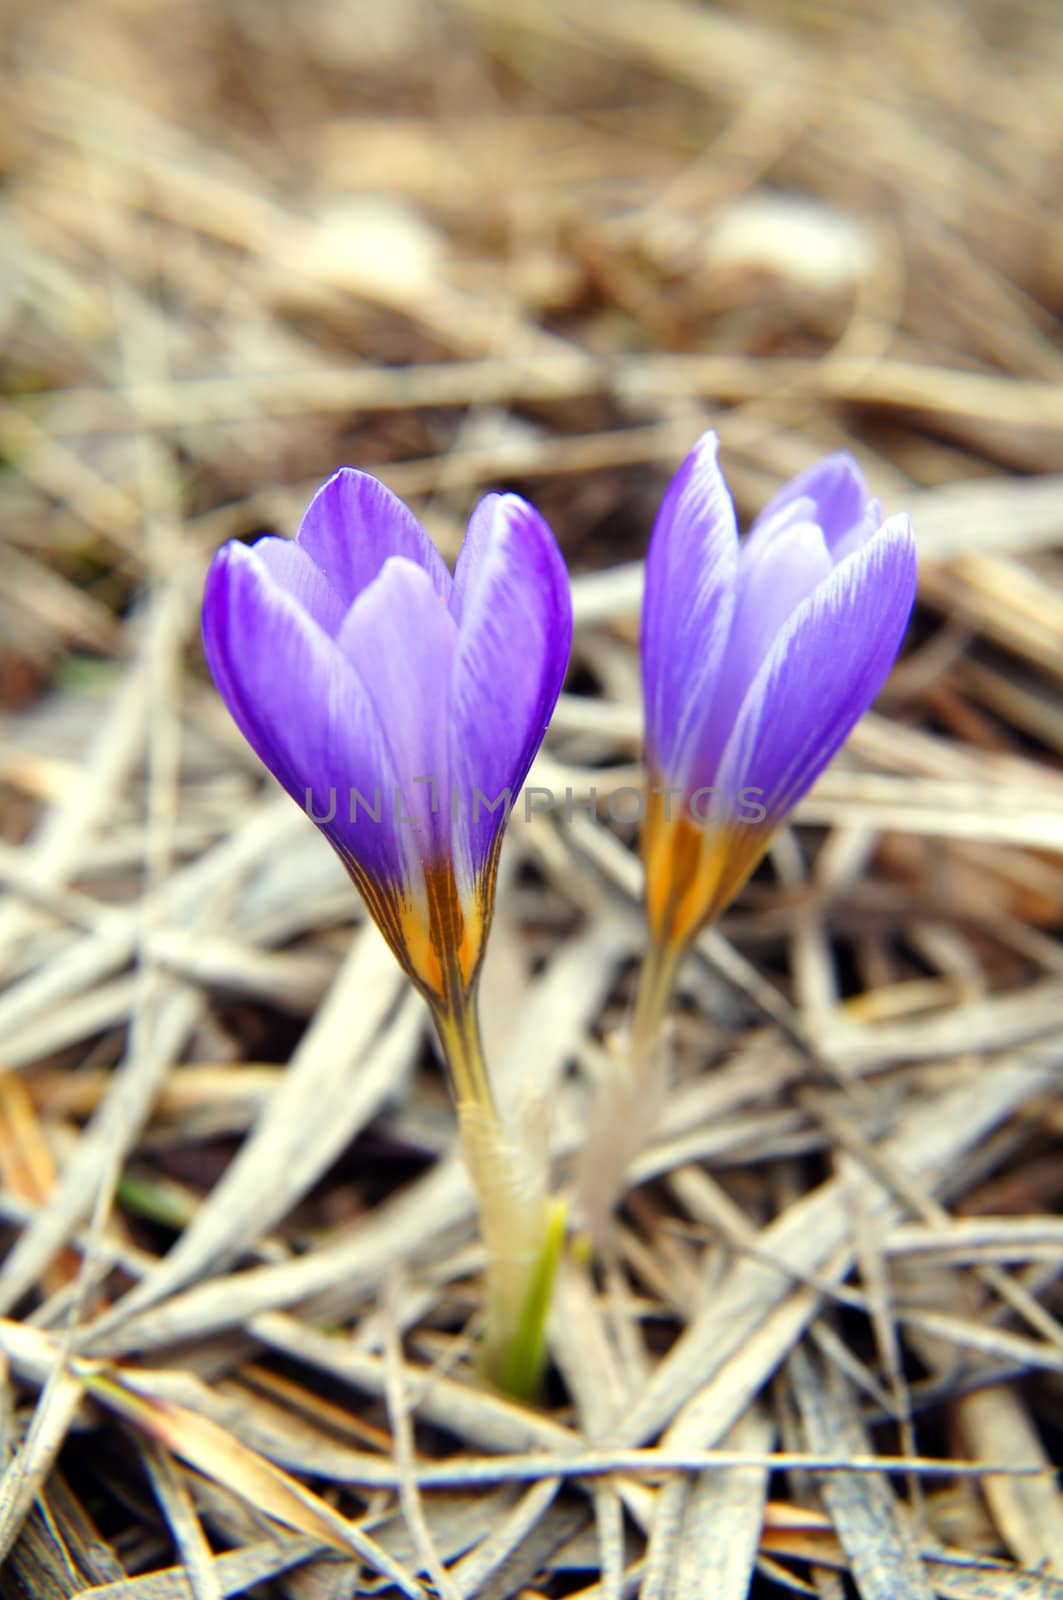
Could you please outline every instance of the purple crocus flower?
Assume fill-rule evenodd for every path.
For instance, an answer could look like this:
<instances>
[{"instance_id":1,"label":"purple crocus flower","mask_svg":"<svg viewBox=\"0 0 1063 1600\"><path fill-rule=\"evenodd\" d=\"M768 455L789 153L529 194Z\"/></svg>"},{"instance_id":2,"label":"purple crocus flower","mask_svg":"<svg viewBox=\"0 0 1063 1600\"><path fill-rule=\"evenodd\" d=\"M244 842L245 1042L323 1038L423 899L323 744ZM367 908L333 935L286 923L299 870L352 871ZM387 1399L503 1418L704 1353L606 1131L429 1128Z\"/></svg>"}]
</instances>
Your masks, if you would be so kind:
<instances>
[{"instance_id":1,"label":"purple crocus flower","mask_svg":"<svg viewBox=\"0 0 1063 1600\"><path fill-rule=\"evenodd\" d=\"M550 1284L564 1232L564 1210L548 1197L545 1153L501 1116L492 1093L477 1025L476 984L492 912L498 854L506 816L541 742L566 670L573 631L565 565L549 528L530 505L514 495L488 495L472 515L453 578L416 518L388 489L366 473L342 468L314 496L295 540L267 537L250 546L232 540L218 551L208 575L203 612L204 647L216 684L251 747L334 846L399 961L428 1002L449 1069L467 1163L478 1194L486 1249L484 1367L511 1393L530 1394L538 1383Z\"/></svg>"},{"instance_id":2,"label":"purple crocus flower","mask_svg":"<svg viewBox=\"0 0 1063 1600\"><path fill-rule=\"evenodd\" d=\"M719 914L747 880L782 821L822 771L883 686L904 636L916 590L916 551L909 518L901 514L884 521L853 457L843 452L828 457L791 481L765 508L740 546L731 496L717 464L717 437L710 431L698 442L669 487L656 521L647 560L642 639L649 801L643 836L647 913L656 949L680 952L707 921Z\"/></svg>"},{"instance_id":3,"label":"purple crocus flower","mask_svg":"<svg viewBox=\"0 0 1063 1600\"><path fill-rule=\"evenodd\" d=\"M267 536L251 546L232 540L217 552L207 580L203 617L204 650L216 683L244 737L297 803L308 811L337 851L396 956L439 1016L467 1011L491 916L498 851L506 815L538 749L566 670L571 644L571 603L563 560L549 527L531 506L515 495L488 495L473 512L453 577L417 520L396 496L367 473L342 468L314 495L295 540Z\"/></svg>"}]
</instances>

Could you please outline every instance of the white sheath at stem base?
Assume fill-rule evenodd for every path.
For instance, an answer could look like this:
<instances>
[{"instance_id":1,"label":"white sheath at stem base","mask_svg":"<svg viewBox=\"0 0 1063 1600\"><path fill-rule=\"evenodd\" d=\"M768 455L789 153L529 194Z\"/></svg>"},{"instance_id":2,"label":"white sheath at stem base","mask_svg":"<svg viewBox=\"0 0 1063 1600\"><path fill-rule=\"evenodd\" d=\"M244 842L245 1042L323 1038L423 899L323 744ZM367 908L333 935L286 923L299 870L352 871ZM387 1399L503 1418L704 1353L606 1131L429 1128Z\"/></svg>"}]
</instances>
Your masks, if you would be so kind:
<instances>
[{"instance_id":1,"label":"white sheath at stem base","mask_svg":"<svg viewBox=\"0 0 1063 1600\"><path fill-rule=\"evenodd\" d=\"M533 1398L539 1386L545 1355L545 1329L553 1281L564 1240L565 1203L548 1195L548 1154L542 1129L509 1129L476 1104L462 1104L458 1108L464 1156L479 1198L482 1234L486 1253L485 1333L481 1350L481 1366L492 1382L519 1398Z\"/></svg>"},{"instance_id":2,"label":"white sheath at stem base","mask_svg":"<svg viewBox=\"0 0 1063 1600\"><path fill-rule=\"evenodd\" d=\"M654 1135L669 1086L669 1055L663 1027L683 950L665 950L651 943L643 962L630 1036L596 1086L596 1096L590 1112L586 1136L577 1161L576 1184L585 1229L598 1249L604 1248L612 1232L615 1210L623 1194L627 1169Z\"/></svg>"}]
</instances>

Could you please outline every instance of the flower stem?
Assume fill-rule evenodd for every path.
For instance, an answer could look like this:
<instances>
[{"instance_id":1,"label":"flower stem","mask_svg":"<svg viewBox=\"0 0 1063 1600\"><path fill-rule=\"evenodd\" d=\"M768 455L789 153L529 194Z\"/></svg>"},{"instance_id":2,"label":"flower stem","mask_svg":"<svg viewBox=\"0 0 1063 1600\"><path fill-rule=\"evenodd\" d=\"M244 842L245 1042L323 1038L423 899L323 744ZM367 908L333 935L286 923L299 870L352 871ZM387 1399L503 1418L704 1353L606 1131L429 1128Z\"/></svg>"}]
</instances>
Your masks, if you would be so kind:
<instances>
[{"instance_id":1,"label":"flower stem","mask_svg":"<svg viewBox=\"0 0 1063 1600\"><path fill-rule=\"evenodd\" d=\"M476 993L474 988L470 994L456 997L445 1007L432 1007L433 1019L450 1075L454 1098L458 1105L469 1103L482 1107L485 1115L498 1122L500 1117L488 1076L480 1032Z\"/></svg>"},{"instance_id":2,"label":"flower stem","mask_svg":"<svg viewBox=\"0 0 1063 1600\"><path fill-rule=\"evenodd\" d=\"M464 1158L477 1196L486 1257L485 1282L485 1332L480 1351L480 1367L491 1382L518 1398L533 1398L539 1388L545 1356L545 1330L554 1279L565 1236L564 1203L548 1196L548 1151L545 1122L541 1128L510 1126L501 1116L487 1077L474 994L434 1013L434 1021L446 1058L456 1099Z\"/></svg>"},{"instance_id":3,"label":"flower stem","mask_svg":"<svg viewBox=\"0 0 1063 1600\"><path fill-rule=\"evenodd\" d=\"M630 1053L633 1064L640 1076L651 1070L660 1057L659 1039L671 999L678 968L685 951L684 947L652 941L647 949L640 972L631 1036Z\"/></svg>"},{"instance_id":4,"label":"flower stem","mask_svg":"<svg viewBox=\"0 0 1063 1600\"><path fill-rule=\"evenodd\" d=\"M555 1279L565 1241L568 1208L561 1198L553 1198L546 1201L542 1245L529 1279L524 1303L514 1335L506 1344L502 1356L502 1366L497 1380L502 1388L519 1399L535 1399L539 1393L546 1352L546 1326Z\"/></svg>"}]
</instances>

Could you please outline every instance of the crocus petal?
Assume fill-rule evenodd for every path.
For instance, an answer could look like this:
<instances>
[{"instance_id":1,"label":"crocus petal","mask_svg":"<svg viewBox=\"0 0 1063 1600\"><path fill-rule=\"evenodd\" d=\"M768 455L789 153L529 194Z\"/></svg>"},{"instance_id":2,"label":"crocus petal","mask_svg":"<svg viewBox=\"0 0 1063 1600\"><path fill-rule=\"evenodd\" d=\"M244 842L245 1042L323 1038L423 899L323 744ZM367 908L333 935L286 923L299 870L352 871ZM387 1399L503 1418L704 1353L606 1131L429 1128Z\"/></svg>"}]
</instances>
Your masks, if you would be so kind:
<instances>
[{"instance_id":1,"label":"crocus petal","mask_svg":"<svg viewBox=\"0 0 1063 1600\"><path fill-rule=\"evenodd\" d=\"M831 553L834 562L838 563L864 546L876 534L883 524L883 515L881 503L877 498L869 501L861 520L854 524L848 533L834 543Z\"/></svg>"},{"instance_id":2,"label":"crocus petal","mask_svg":"<svg viewBox=\"0 0 1063 1600\"><path fill-rule=\"evenodd\" d=\"M390 764L401 794L393 798L420 859L427 863L450 857L449 685L457 633L455 623L424 568L402 557L391 557L349 610L336 641L341 652L354 664L372 702L390 753Z\"/></svg>"},{"instance_id":3,"label":"crocus petal","mask_svg":"<svg viewBox=\"0 0 1063 1600\"><path fill-rule=\"evenodd\" d=\"M646 713L646 740L649 765L671 783L682 787L688 780L727 644L732 619L738 548L736 520L732 500L717 463L718 438L711 432L703 436L673 479L657 516L647 557L641 645Z\"/></svg>"},{"instance_id":4,"label":"crocus petal","mask_svg":"<svg viewBox=\"0 0 1063 1600\"><path fill-rule=\"evenodd\" d=\"M498 494L488 494L479 501L471 514L464 539L455 565L450 607L456 621L460 624L468 592L476 576L480 572L496 529L499 503L504 497ZM518 496L506 496L507 500L518 501Z\"/></svg>"},{"instance_id":5,"label":"crocus petal","mask_svg":"<svg viewBox=\"0 0 1063 1600\"><path fill-rule=\"evenodd\" d=\"M832 549L862 518L867 501L867 488L861 469L853 456L848 451L840 451L823 459L801 473L781 489L766 506L754 524L754 531L794 500L800 498L812 499L816 507L815 519L823 530L828 547Z\"/></svg>"},{"instance_id":6,"label":"crocus petal","mask_svg":"<svg viewBox=\"0 0 1063 1600\"><path fill-rule=\"evenodd\" d=\"M505 791L515 800L539 746L567 669L572 637L571 601L564 563L549 526L530 505L515 495L487 496L474 512L456 570L454 606L460 610L460 627L454 665L451 708L451 766L463 813L454 828L467 839L468 857L463 865L475 880L490 862L506 814Z\"/></svg>"},{"instance_id":7,"label":"crocus petal","mask_svg":"<svg viewBox=\"0 0 1063 1600\"><path fill-rule=\"evenodd\" d=\"M296 802L311 814L345 860L392 888L407 877L407 845L383 802L373 817L373 790L393 788L389 755L373 706L356 672L316 621L279 584L258 549L233 542L219 549L208 576L203 613L203 635L206 657L219 690L248 743ZM351 821L351 792L364 795L368 810L357 807Z\"/></svg>"},{"instance_id":8,"label":"crocus petal","mask_svg":"<svg viewBox=\"0 0 1063 1600\"><path fill-rule=\"evenodd\" d=\"M818 525L818 512L815 502L806 496L798 496L781 503L770 516L763 515L757 519L750 531L742 541L739 552L739 569L747 568L757 561L777 539L785 539L792 528L807 524Z\"/></svg>"},{"instance_id":9,"label":"crocus petal","mask_svg":"<svg viewBox=\"0 0 1063 1600\"><path fill-rule=\"evenodd\" d=\"M306 511L297 536L297 544L308 553L347 606L372 582L390 556L402 556L425 570L439 596L449 600L452 581L446 565L416 518L399 498L371 475L351 468L341 468L317 491Z\"/></svg>"},{"instance_id":10,"label":"crocus petal","mask_svg":"<svg viewBox=\"0 0 1063 1600\"><path fill-rule=\"evenodd\" d=\"M284 591L332 638L337 634L348 606L333 587L305 549L291 539L270 536L257 540L253 547L256 558L261 561L278 588Z\"/></svg>"},{"instance_id":11,"label":"crocus petal","mask_svg":"<svg viewBox=\"0 0 1063 1600\"><path fill-rule=\"evenodd\" d=\"M890 519L866 545L838 565L796 610L779 634L748 691L719 765L717 781L724 794L737 794L752 787L767 811L768 825L777 824L813 783L876 696L889 673L915 602L916 550L908 517Z\"/></svg>"},{"instance_id":12,"label":"crocus petal","mask_svg":"<svg viewBox=\"0 0 1063 1600\"><path fill-rule=\"evenodd\" d=\"M326 635L298 604L274 582L256 547L233 542L218 550L208 575L203 614L203 638L206 657L218 688L250 745L292 796L302 802L303 779L309 772L312 782L319 777L326 752L319 720L307 718L301 699L310 692L319 703L327 699L335 653Z\"/></svg>"},{"instance_id":13,"label":"crocus petal","mask_svg":"<svg viewBox=\"0 0 1063 1600\"><path fill-rule=\"evenodd\" d=\"M795 531L810 524L821 528L821 542L830 564L836 564L863 546L881 528L883 521L882 508L879 499L868 499L859 517L846 532L829 540L823 530L820 507L807 495L788 496L784 490L773 503L775 509L758 517L750 532L742 542L739 553L739 588L776 542L785 543L797 535ZM732 630L732 637L738 625L736 620Z\"/></svg>"},{"instance_id":14,"label":"crocus petal","mask_svg":"<svg viewBox=\"0 0 1063 1600\"><path fill-rule=\"evenodd\" d=\"M748 560L746 545L740 553L734 616L728 645L699 742L698 758L693 768L692 784L711 786L718 783L716 765L735 724L741 704L760 667L790 616L830 573L832 564L820 528L807 522L788 527L785 537L774 538Z\"/></svg>"},{"instance_id":15,"label":"crocus petal","mask_svg":"<svg viewBox=\"0 0 1063 1600\"><path fill-rule=\"evenodd\" d=\"M736 590L736 603L727 660L746 654L759 664L782 626L798 605L829 575L832 564L821 528L814 523L802 522L790 527L785 538L774 541L755 559L744 559L745 549L740 557Z\"/></svg>"}]
</instances>

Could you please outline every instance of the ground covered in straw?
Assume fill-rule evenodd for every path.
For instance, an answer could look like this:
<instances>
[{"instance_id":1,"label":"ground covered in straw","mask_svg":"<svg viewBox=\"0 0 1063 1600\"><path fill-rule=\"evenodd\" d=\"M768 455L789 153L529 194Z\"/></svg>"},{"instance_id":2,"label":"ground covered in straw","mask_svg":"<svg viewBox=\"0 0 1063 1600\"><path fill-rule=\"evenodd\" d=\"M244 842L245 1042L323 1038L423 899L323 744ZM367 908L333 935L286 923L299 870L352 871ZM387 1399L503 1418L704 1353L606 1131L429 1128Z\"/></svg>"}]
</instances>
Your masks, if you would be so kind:
<instances>
[{"instance_id":1,"label":"ground covered in straw","mask_svg":"<svg viewBox=\"0 0 1063 1600\"><path fill-rule=\"evenodd\" d=\"M506 1597L1061 1597L1063 1503L1048 1467L1063 1435L1061 1136L1063 845L1063 356L1060 349L1063 30L1051 0L702 6L683 0L110 1L15 4L7 12L0 136L2 232L0 917L1 1433L0 1595L168 1600L365 1594ZM674 1023L676 1085L654 1143L639 1160L609 1260L566 1264L558 1290L547 1403L527 1409L485 1391L473 1369L480 1264L470 1198L424 1016L322 841L244 748L204 671L197 614L207 560L223 537L294 528L311 489L341 461L376 470L417 508L451 558L482 488L518 488L553 521L575 574L575 663L535 778L598 807L512 826L484 992L488 1050L511 1086L531 1077L549 1096L562 1183L595 1077L627 1015L640 937L638 858L607 800L637 778L639 560L667 476L709 424L747 519L781 481L828 450L849 445L890 509L911 509L922 549L920 608L890 686L687 973Z\"/></svg>"}]
</instances>

